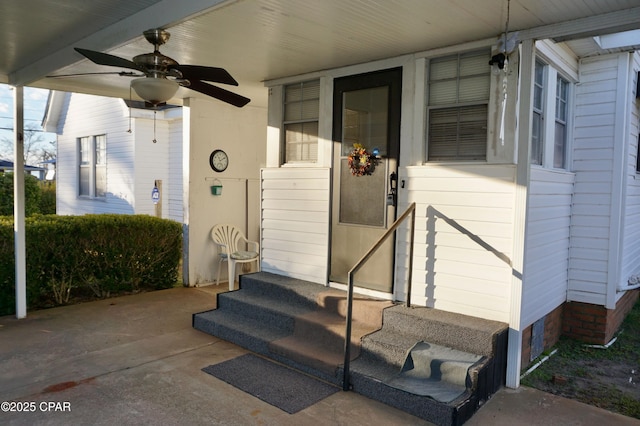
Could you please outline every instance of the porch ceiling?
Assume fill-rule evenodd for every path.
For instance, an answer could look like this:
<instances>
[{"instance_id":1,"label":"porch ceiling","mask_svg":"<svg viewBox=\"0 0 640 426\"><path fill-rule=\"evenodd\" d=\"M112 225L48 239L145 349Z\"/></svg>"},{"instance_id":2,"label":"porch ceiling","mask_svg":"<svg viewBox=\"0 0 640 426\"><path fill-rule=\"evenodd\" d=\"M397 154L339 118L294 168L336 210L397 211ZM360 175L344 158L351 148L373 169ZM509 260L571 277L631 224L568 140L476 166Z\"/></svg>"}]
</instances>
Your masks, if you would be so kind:
<instances>
[{"instance_id":1,"label":"porch ceiling","mask_svg":"<svg viewBox=\"0 0 640 426\"><path fill-rule=\"evenodd\" d=\"M507 17L507 0L202 0L179 2L172 0L104 0L96 3L83 0L21 0L0 2L0 82L12 84L121 97L129 97L129 78L113 75L84 77L46 78L50 75L121 70L93 64L74 51L73 46L102 51L129 59L138 54L150 52L153 48L140 34L148 28L162 27L171 31L171 40L159 50L181 63L224 67L241 83L233 91L252 98L253 104L266 105L267 93L262 82L272 79L358 63L470 41L496 37L504 30ZM600 15L596 22L612 22L595 31L601 33L640 28L640 0L511 0L509 30L525 30ZM176 97L200 96L187 89L180 89Z\"/></svg>"}]
</instances>

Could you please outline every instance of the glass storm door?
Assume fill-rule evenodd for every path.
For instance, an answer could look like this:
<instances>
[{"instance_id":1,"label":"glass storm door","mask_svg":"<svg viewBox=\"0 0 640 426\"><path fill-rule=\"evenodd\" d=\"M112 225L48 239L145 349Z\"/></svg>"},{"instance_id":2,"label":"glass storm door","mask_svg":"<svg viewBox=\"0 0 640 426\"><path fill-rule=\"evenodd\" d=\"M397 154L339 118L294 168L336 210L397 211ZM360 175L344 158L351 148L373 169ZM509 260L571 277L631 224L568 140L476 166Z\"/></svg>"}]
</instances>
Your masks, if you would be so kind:
<instances>
[{"instance_id":1,"label":"glass storm door","mask_svg":"<svg viewBox=\"0 0 640 426\"><path fill-rule=\"evenodd\" d=\"M399 152L402 68L387 70L336 79L334 83L333 136L334 145L333 164L330 281L347 284L348 272L394 221L396 213L396 196L391 192L397 181L391 181L396 177ZM390 238L354 277L355 286L392 294L393 288L395 238ZM349 166L349 155L354 151L355 147L361 147L377 158L370 158L371 166L367 167L366 156L354 157Z\"/></svg>"}]
</instances>

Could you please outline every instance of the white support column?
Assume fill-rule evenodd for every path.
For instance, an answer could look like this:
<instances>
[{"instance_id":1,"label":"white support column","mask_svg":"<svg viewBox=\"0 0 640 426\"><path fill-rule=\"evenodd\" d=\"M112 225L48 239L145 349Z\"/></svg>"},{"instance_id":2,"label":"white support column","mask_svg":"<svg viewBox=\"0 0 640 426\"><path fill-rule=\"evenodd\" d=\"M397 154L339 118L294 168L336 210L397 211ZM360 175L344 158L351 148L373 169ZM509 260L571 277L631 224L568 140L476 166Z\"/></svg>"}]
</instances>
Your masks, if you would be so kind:
<instances>
[{"instance_id":1,"label":"white support column","mask_svg":"<svg viewBox=\"0 0 640 426\"><path fill-rule=\"evenodd\" d=\"M24 161L23 157L24 153L23 120L24 116L23 93L24 90L22 86L15 86L14 89L14 237L15 259L15 284L16 306L16 316L18 319L25 318L27 314L26 309L26 270L25 215L25 188Z\"/></svg>"},{"instance_id":2,"label":"white support column","mask_svg":"<svg viewBox=\"0 0 640 426\"><path fill-rule=\"evenodd\" d=\"M530 39L522 42L520 64L520 84L517 137L517 164L514 215L514 234L511 290L510 299L510 311L506 379L506 386L510 388L518 388L520 384L520 377L522 346L522 332L523 284L526 234L527 227L528 193L530 162L530 152L533 80L535 57L534 41Z\"/></svg>"},{"instance_id":3,"label":"white support column","mask_svg":"<svg viewBox=\"0 0 640 426\"><path fill-rule=\"evenodd\" d=\"M191 265L190 264L189 250L190 246L189 237L191 214L191 145L192 141L191 134L191 122L192 118L191 111L191 98L186 98L182 108L183 112L182 131L182 149L183 191L183 256L182 273L183 285L187 287L192 286L190 278Z\"/></svg>"}]
</instances>

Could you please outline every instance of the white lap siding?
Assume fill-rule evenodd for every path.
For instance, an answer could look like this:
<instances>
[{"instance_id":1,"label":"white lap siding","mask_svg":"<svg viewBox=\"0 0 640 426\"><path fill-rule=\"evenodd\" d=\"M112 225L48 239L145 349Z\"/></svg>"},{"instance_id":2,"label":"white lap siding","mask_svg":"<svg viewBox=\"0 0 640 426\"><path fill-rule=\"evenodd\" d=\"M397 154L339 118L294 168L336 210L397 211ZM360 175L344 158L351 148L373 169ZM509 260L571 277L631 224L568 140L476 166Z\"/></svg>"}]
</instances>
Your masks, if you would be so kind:
<instances>
[{"instance_id":1,"label":"white lap siding","mask_svg":"<svg viewBox=\"0 0 640 426\"><path fill-rule=\"evenodd\" d=\"M399 178L406 181L406 201L417 203L414 261L413 266L412 303L449 311L495 320L509 322L509 298L512 269L510 265L513 242L514 193L515 167L507 165L428 165L424 166L407 167ZM407 232L398 232L398 259L407 259ZM397 284L403 286L406 279L406 262L398 262ZM400 211L407 207L400 205Z\"/></svg>"},{"instance_id":2,"label":"white lap siding","mask_svg":"<svg viewBox=\"0 0 640 426\"><path fill-rule=\"evenodd\" d=\"M57 213L61 215L80 215L90 213L110 213L133 214L135 206L134 179L134 157L135 147L133 134L128 132L129 124L125 114L126 110L121 99L101 97L74 93L66 95L64 115L61 119L62 123L61 132L57 139L58 152L57 161ZM104 198L94 199L78 196L78 138L106 135L106 148L107 192Z\"/></svg>"},{"instance_id":3,"label":"white lap siding","mask_svg":"<svg viewBox=\"0 0 640 426\"><path fill-rule=\"evenodd\" d=\"M612 221L614 209L612 205L613 195L616 189L616 180L614 176L615 152L616 115L618 111L618 87L619 61L617 55L606 55L582 60L580 67L580 84L576 85L573 151L573 170L576 174L571 223L571 243L569 267L568 300L603 305L607 302L609 270L616 265L610 265L610 257Z\"/></svg>"},{"instance_id":4,"label":"white lap siding","mask_svg":"<svg viewBox=\"0 0 640 426\"><path fill-rule=\"evenodd\" d=\"M329 168L275 168L262 170L262 270L270 272L323 284L327 283L329 230L330 184Z\"/></svg>"},{"instance_id":5,"label":"white lap siding","mask_svg":"<svg viewBox=\"0 0 640 426\"><path fill-rule=\"evenodd\" d=\"M625 284L631 275L640 275L640 175L636 170L637 165L640 113L640 101L637 97L629 96L629 113L628 152L625 163L626 193L626 203L624 215L623 250L622 272L620 278L621 283ZM637 81L637 74L640 69L640 53L635 52L633 56L633 60L628 82L632 85Z\"/></svg>"},{"instance_id":6,"label":"white lap siding","mask_svg":"<svg viewBox=\"0 0 640 426\"><path fill-rule=\"evenodd\" d=\"M567 290L570 236L571 209L574 177L572 173L536 168L531 169L527 223L527 238L525 244L525 276L523 281L522 326L526 327L547 314L566 301Z\"/></svg>"}]
</instances>

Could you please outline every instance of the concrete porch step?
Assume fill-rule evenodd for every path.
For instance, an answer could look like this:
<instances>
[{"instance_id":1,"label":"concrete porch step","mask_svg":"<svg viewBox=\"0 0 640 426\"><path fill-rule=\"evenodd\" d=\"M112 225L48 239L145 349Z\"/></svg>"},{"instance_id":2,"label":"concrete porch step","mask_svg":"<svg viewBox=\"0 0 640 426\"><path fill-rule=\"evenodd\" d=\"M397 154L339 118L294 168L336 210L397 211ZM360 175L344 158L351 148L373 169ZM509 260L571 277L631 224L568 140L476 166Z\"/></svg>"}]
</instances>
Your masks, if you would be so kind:
<instances>
[{"instance_id":1,"label":"concrete porch step","mask_svg":"<svg viewBox=\"0 0 640 426\"><path fill-rule=\"evenodd\" d=\"M410 308L355 295L352 327L350 383L354 391L405 411L439 425L459 425L471 416L483 401L487 400L503 383L506 352L506 324L424 308ZM218 294L218 309L194 315L194 327L337 385L342 386L343 375L346 293L316 284L260 272L241 276L240 290Z\"/></svg>"},{"instance_id":2,"label":"concrete porch step","mask_svg":"<svg viewBox=\"0 0 640 426\"><path fill-rule=\"evenodd\" d=\"M269 346L270 351L291 359L303 364L312 366L329 374L335 375L338 367L344 360L345 318L333 312L325 310L318 310L296 317L293 334L281 339L273 341ZM350 349L351 359L355 359L359 355L361 341L364 336L380 328L382 323L380 317L380 322L376 325L354 319L352 323L351 347Z\"/></svg>"}]
</instances>

